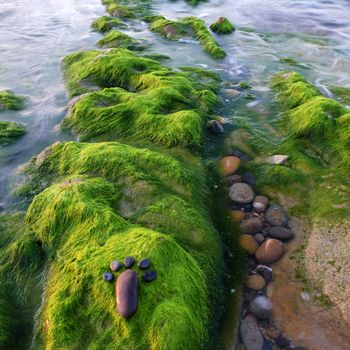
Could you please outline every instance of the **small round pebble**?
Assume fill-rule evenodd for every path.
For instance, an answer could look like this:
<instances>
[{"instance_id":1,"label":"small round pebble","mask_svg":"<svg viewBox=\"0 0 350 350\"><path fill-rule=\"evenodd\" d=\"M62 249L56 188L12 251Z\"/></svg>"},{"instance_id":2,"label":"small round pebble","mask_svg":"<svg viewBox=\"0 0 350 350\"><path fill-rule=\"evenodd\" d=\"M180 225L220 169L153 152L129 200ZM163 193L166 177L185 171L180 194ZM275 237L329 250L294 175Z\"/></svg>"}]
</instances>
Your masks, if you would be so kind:
<instances>
[{"instance_id":1,"label":"small round pebble","mask_svg":"<svg viewBox=\"0 0 350 350\"><path fill-rule=\"evenodd\" d=\"M247 172L245 173L244 174L242 178L243 182L246 183L251 186L255 186L256 185L256 181L254 176L252 176L254 175L248 172Z\"/></svg>"},{"instance_id":2,"label":"small round pebble","mask_svg":"<svg viewBox=\"0 0 350 350\"><path fill-rule=\"evenodd\" d=\"M143 273L143 279L145 282L149 282L155 280L157 276L157 275L156 271L152 270L149 270Z\"/></svg>"},{"instance_id":3,"label":"small round pebble","mask_svg":"<svg viewBox=\"0 0 350 350\"><path fill-rule=\"evenodd\" d=\"M275 339L276 343L279 347L284 348L288 347L290 345L290 341L286 338L280 335L281 336L277 336L279 337Z\"/></svg>"},{"instance_id":4,"label":"small round pebble","mask_svg":"<svg viewBox=\"0 0 350 350\"><path fill-rule=\"evenodd\" d=\"M121 263L117 260L113 260L115 261L112 261L110 265L110 269L114 272L115 272L122 268L122 267Z\"/></svg>"},{"instance_id":5,"label":"small round pebble","mask_svg":"<svg viewBox=\"0 0 350 350\"><path fill-rule=\"evenodd\" d=\"M223 127L219 122L215 120L211 120L209 123L209 125L211 132L215 135L220 134L224 132L224 128Z\"/></svg>"},{"instance_id":6,"label":"small round pebble","mask_svg":"<svg viewBox=\"0 0 350 350\"><path fill-rule=\"evenodd\" d=\"M273 279L274 275L273 276L273 271L272 271L268 269L264 269L262 273L262 275L265 280L266 284L270 283Z\"/></svg>"},{"instance_id":7,"label":"small round pebble","mask_svg":"<svg viewBox=\"0 0 350 350\"><path fill-rule=\"evenodd\" d=\"M124 261L124 266L127 268L129 268L134 264L135 260L133 257L129 256L127 256Z\"/></svg>"},{"instance_id":8,"label":"small round pebble","mask_svg":"<svg viewBox=\"0 0 350 350\"><path fill-rule=\"evenodd\" d=\"M146 259L141 260L138 265L139 268L141 269L145 269L149 268L151 264L150 260L146 258Z\"/></svg>"},{"instance_id":9,"label":"small round pebble","mask_svg":"<svg viewBox=\"0 0 350 350\"><path fill-rule=\"evenodd\" d=\"M258 233L254 235L254 237L258 244L260 244L264 242L265 238L265 237L262 233Z\"/></svg>"},{"instance_id":10,"label":"small round pebble","mask_svg":"<svg viewBox=\"0 0 350 350\"><path fill-rule=\"evenodd\" d=\"M112 273L108 272L104 272L106 273L102 273L104 274L102 275L104 280L108 282L112 280L113 280L113 276Z\"/></svg>"}]
</instances>

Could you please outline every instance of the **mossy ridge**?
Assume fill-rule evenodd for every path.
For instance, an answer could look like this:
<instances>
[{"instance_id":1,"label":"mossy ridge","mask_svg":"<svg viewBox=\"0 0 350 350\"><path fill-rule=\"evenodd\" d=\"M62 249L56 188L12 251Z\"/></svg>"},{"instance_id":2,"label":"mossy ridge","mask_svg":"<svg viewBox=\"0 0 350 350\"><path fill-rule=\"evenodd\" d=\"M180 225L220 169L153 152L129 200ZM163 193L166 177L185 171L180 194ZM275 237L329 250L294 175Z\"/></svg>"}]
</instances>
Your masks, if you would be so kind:
<instances>
[{"instance_id":1,"label":"mossy ridge","mask_svg":"<svg viewBox=\"0 0 350 350\"><path fill-rule=\"evenodd\" d=\"M169 20L162 16L152 16L145 19L146 21L150 23L150 30L157 33L170 40L177 40L185 36L191 36L197 39L205 52L216 59L222 59L227 56L225 52L217 43L206 26L204 21L196 17L188 17L177 20Z\"/></svg>"},{"instance_id":2,"label":"mossy ridge","mask_svg":"<svg viewBox=\"0 0 350 350\"><path fill-rule=\"evenodd\" d=\"M168 235L129 224L115 212L116 201L122 196L117 187L102 178L85 178L80 176L81 180L61 183L50 187L35 198L27 213L28 221L39 238L55 258L51 264L47 298L41 319L42 323L38 332L42 334L46 348L71 348L82 344L89 347L151 349L200 349L207 340L206 328L209 318L208 288L206 284L207 273L212 276L212 271L205 270L192 255L191 251L187 252ZM100 277L110 261L117 258L121 260L127 255L132 255L137 259L148 256L157 270L159 278L150 285L141 284L139 298L140 304L138 312L130 321L126 322L114 311L115 301L113 284L107 284ZM98 332L103 327L104 333ZM81 307L84 302L85 308Z\"/></svg>"},{"instance_id":3,"label":"mossy ridge","mask_svg":"<svg viewBox=\"0 0 350 350\"><path fill-rule=\"evenodd\" d=\"M117 136L134 136L147 139L160 144L171 146L175 145L200 147L202 140L203 128L209 117L220 104L220 100L216 93L218 89L218 77L210 74L206 74L200 69L185 69L181 72L175 72L156 61L138 56L128 50L122 49L116 49L106 54L100 55L98 51L94 51L75 54L67 57L64 62L67 81L72 95L78 95L90 90L86 84L103 86L120 86L92 93L81 98L72 108L70 114L64 120L61 126L71 128L86 140L99 135L107 134Z\"/></svg>"},{"instance_id":4,"label":"mossy ridge","mask_svg":"<svg viewBox=\"0 0 350 350\"><path fill-rule=\"evenodd\" d=\"M236 28L235 27L226 17L220 17L215 22L210 25L210 29L214 32L220 34L230 34L235 31Z\"/></svg>"},{"instance_id":5,"label":"mossy ridge","mask_svg":"<svg viewBox=\"0 0 350 350\"><path fill-rule=\"evenodd\" d=\"M25 134L26 130L24 125L20 123L5 121L0 121L0 145L5 145L13 142L17 139Z\"/></svg>"},{"instance_id":6,"label":"mossy ridge","mask_svg":"<svg viewBox=\"0 0 350 350\"><path fill-rule=\"evenodd\" d=\"M0 91L0 112L2 112L8 110L14 110L12 111L24 109L22 108L24 108L25 97L15 95L12 91L8 90L4 90Z\"/></svg>"},{"instance_id":7,"label":"mossy ridge","mask_svg":"<svg viewBox=\"0 0 350 350\"><path fill-rule=\"evenodd\" d=\"M126 25L120 20L119 19L108 16L102 16L93 21L92 25L92 29L98 32L102 33L106 33L117 27L120 28L126 28Z\"/></svg>"},{"instance_id":8,"label":"mossy ridge","mask_svg":"<svg viewBox=\"0 0 350 350\"><path fill-rule=\"evenodd\" d=\"M144 48L138 40L134 39L128 35L117 30L111 30L101 39L97 42L97 45L104 48L125 48L131 50L140 51L144 50Z\"/></svg>"},{"instance_id":9,"label":"mossy ridge","mask_svg":"<svg viewBox=\"0 0 350 350\"><path fill-rule=\"evenodd\" d=\"M350 88L338 86L332 86L328 88L330 89L330 90L341 102L350 106Z\"/></svg>"},{"instance_id":10,"label":"mossy ridge","mask_svg":"<svg viewBox=\"0 0 350 350\"><path fill-rule=\"evenodd\" d=\"M141 19L146 16L152 15L152 2L149 0L102 0L102 4L106 5L107 11L111 16L116 17L130 19Z\"/></svg>"},{"instance_id":11,"label":"mossy ridge","mask_svg":"<svg viewBox=\"0 0 350 350\"><path fill-rule=\"evenodd\" d=\"M25 349L28 345L29 340L33 327L33 320L36 306L35 303L28 303L28 299L32 299L32 293L35 293L36 286L32 285L31 281L39 272L45 257L45 253L41 247L41 243L28 228L25 222L25 216L22 212L13 214L0 214L0 307L1 311L0 316L0 349Z\"/></svg>"}]
</instances>

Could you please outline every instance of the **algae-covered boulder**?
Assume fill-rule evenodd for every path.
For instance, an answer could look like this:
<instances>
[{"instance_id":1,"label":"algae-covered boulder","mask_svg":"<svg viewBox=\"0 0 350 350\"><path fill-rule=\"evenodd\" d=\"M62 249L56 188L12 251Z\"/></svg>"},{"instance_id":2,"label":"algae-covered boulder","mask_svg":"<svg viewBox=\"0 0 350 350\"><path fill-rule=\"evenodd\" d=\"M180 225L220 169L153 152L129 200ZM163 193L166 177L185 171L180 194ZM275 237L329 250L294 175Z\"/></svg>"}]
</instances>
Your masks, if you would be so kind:
<instances>
[{"instance_id":1,"label":"algae-covered boulder","mask_svg":"<svg viewBox=\"0 0 350 350\"><path fill-rule=\"evenodd\" d=\"M97 42L97 45L106 48L118 48L116 47L125 48L131 50L142 50L143 48L138 41L127 35L117 30L113 30L106 34L106 36Z\"/></svg>"},{"instance_id":2,"label":"algae-covered boulder","mask_svg":"<svg viewBox=\"0 0 350 350\"><path fill-rule=\"evenodd\" d=\"M105 33L110 31L114 28L118 27L119 28L123 28L127 26L120 20L119 19L108 16L103 16L93 21L92 25L92 29L101 33Z\"/></svg>"},{"instance_id":3,"label":"algae-covered boulder","mask_svg":"<svg viewBox=\"0 0 350 350\"><path fill-rule=\"evenodd\" d=\"M23 124L14 122L4 121L0 121L0 145L3 145L8 144L13 142L17 139L25 134L26 130Z\"/></svg>"},{"instance_id":4,"label":"algae-covered boulder","mask_svg":"<svg viewBox=\"0 0 350 350\"><path fill-rule=\"evenodd\" d=\"M8 110L19 110L23 109L25 100L24 97L19 96L15 95L12 91L8 90L2 90L4 91L0 91L0 112L2 112Z\"/></svg>"},{"instance_id":5,"label":"algae-covered boulder","mask_svg":"<svg viewBox=\"0 0 350 350\"><path fill-rule=\"evenodd\" d=\"M183 37L188 36L192 36L192 32L187 24L180 20L176 21L167 19L162 16L154 16L147 19L150 24L150 30L161 35L166 38L172 40L177 40Z\"/></svg>"},{"instance_id":6,"label":"algae-covered boulder","mask_svg":"<svg viewBox=\"0 0 350 350\"><path fill-rule=\"evenodd\" d=\"M235 31L235 26L225 17L219 17L215 22L211 24L210 29L214 32L215 32L219 34L229 34Z\"/></svg>"},{"instance_id":7,"label":"algae-covered boulder","mask_svg":"<svg viewBox=\"0 0 350 350\"><path fill-rule=\"evenodd\" d=\"M84 52L68 56L64 61L64 65L68 86L72 96L79 95L93 89L96 85L102 88L114 86L83 97L74 105L69 116L63 122L63 127L68 127L85 139L102 135L117 136L134 136L147 139L160 144L189 146L193 145L197 146L201 144L203 131L206 122L215 107L221 103L216 93L217 78L198 69L191 71L175 72L156 61L142 57L126 49L115 49L106 54L102 55L97 51Z\"/></svg>"}]
</instances>

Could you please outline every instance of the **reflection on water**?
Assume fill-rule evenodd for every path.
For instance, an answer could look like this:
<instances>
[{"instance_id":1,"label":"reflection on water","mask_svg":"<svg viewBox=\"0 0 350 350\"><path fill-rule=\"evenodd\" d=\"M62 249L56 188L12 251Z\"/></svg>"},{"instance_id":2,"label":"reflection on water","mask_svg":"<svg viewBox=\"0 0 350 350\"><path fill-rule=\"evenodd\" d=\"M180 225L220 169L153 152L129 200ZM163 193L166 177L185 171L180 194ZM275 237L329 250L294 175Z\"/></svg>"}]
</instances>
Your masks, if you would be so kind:
<instances>
[{"instance_id":1,"label":"reflection on water","mask_svg":"<svg viewBox=\"0 0 350 350\"><path fill-rule=\"evenodd\" d=\"M168 63L173 66L196 65L218 71L224 78L235 81L245 79L251 81L259 102L246 101L248 108L253 108L257 111L261 110L260 101L265 101L268 94L267 80L275 70L291 68L278 60L282 58L292 58L302 63L302 67L291 67L300 71L320 87L330 84L350 86L350 2L345 0L213 0L194 8L187 5L185 1L154 0L153 5L154 11L173 18L191 15L200 16L209 24L222 15L227 16L238 28L234 35L216 37L229 56L224 61L215 61L203 53L199 46L191 41L169 42L148 31L145 23L133 21L125 32L138 38L148 39L152 44L151 51L168 54L172 58ZM0 120L12 119L27 124L29 133L13 145L0 149L0 205L10 201L9 191L13 186L11 179L17 168L54 141L72 137L61 133L55 127L63 117L67 103L59 63L66 54L82 49L92 48L100 35L90 32L90 21L104 12L99 0L11 0L0 0L0 89L11 89L30 98L27 107L22 113L0 113ZM224 113L230 113L233 107L232 102L227 100Z\"/></svg>"}]
</instances>

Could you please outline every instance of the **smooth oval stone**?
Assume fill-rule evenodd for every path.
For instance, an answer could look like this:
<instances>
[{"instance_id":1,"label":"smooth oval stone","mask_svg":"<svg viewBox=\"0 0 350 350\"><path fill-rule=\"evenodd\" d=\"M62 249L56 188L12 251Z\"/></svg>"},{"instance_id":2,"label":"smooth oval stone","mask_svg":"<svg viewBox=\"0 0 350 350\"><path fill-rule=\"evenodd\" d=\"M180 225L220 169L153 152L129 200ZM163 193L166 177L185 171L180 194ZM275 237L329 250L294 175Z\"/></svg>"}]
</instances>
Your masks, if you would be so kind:
<instances>
[{"instance_id":1,"label":"smooth oval stone","mask_svg":"<svg viewBox=\"0 0 350 350\"><path fill-rule=\"evenodd\" d=\"M232 156L228 156L223 158L219 161L218 167L219 173L220 175L225 177L233 174L239 168L240 164L240 158Z\"/></svg>"},{"instance_id":2,"label":"smooth oval stone","mask_svg":"<svg viewBox=\"0 0 350 350\"><path fill-rule=\"evenodd\" d=\"M253 191L250 186L244 183L235 183L237 184L233 184L230 188L229 195L232 200L238 203L243 204L247 204L252 202L255 196Z\"/></svg>"},{"instance_id":3,"label":"smooth oval stone","mask_svg":"<svg viewBox=\"0 0 350 350\"><path fill-rule=\"evenodd\" d=\"M267 285L269 283L273 280L274 274L273 276L273 271L269 269L265 269L262 271L262 275Z\"/></svg>"},{"instance_id":4,"label":"smooth oval stone","mask_svg":"<svg viewBox=\"0 0 350 350\"><path fill-rule=\"evenodd\" d=\"M232 175L231 175L224 178L223 181L224 185L229 187L236 183L241 183L242 181L242 177L240 175L236 174Z\"/></svg>"},{"instance_id":5,"label":"smooth oval stone","mask_svg":"<svg viewBox=\"0 0 350 350\"><path fill-rule=\"evenodd\" d=\"M255 258L261 263L266 264L271 264L275 262L280 259L284 252L284 247L283 243L278 240L274 239L267 239L257 250L255 254Z\"/></svg>"},{"instance_id":6,"label":"smooth oval stone","mask_svg":"<svg viewBox=\"0 0 350 350\"><path fill-rule=\"evenodd\" d=\"M247 172L245 173L244 174L242 178L243 182L246 183L251 186L255 186L256 184L256 180L252 173Z\"/></svg>"},{"instance_id":7,"label":"smooth oval stone","mask_svg":"<svg viewBox=\"0 0 350 350\"><path fill-rule=\"evenodd\" d=\"M138 284L137 275L135 271L131 270L127 270L122 272L118 278L116 284L117 311L122 317L127 318L131 317L136 311L138 306L138 294L137 296Z\"/></svg>"},{"instance_id":8,"label":"smooth oval stone","mask_svg":"<svg viewBox=\"0 0 350 350\"><path fill-rule=\"evenodd\" d=\"M230 212L230 216L233 221L237 223L239 223L243 221L245 216L245 215L244 211L238 210L231 210Z\"/></svg>"},{"instance_id":9,"label":"smooth oval stone","mask_svg":"<svg viewBox=\"0 0 350 350\"><path fill-rule=\"evenodd\" d=\"M109 272L105 272L104 274L103 272L103 276L102 274L104 280L108 282L112 280L113 280L113 274Z\"/></svg>"},{"instance_id":10,"label":"smooth oval stone","mask_svg":"<svg viewBox=\"0 0 350 350\"><path fill-rule=\"evenodd\" d=\"M241 248L245 251L250 255L254 255L259 247L258 243L255 240L252 236L245 234L240 236L239 241Z\"/></svg>"},{"instance_id":11,"label":"smooth oval stone","mask_svg":"<svg viewBox=\"0 0 350 350\"><path fill-rule=\"evenodd\" d=\"M246 282L246 286L251 289L254 290L260 290L264 288L265 286L265 281L263 277L259 275L253 275L249 276Z\"/></svg>"},{"instance_id":12,"label":"smooth oval stone","mask_svg":"<svg viewBox=\"0 0 350 350\"><path fill-rule=\"evenodd\" d=\"M143 280L146 282L150 282L156 279L157 275L156 271L152 270L150 270L143 273Z\"/></svg>"},{"instance_id":13,"label":"smooth oval stone","mask_svg":"<svg viewBox=\"0 0 350 350\"><path fill-rule=\"evenodd\" d=\"M256 217L252 217L241 222L240 227L243 232L248 234L252 234L259 233L263 228L263 223L260 218Z\"/></svg>"},{"instance_id":14,"label":"smooth oval stone","mask_svg":"<svg viewBox=\"0 0 350 350\"><path fill-rule=\"evenodd\" d=\"M129 268L134 264L135 260L133 257L129 256L127 256L124 260L124 266L127 268Z\"/></svg>"},{"instance_id":15,"label":"smooth oval stone","mask_svg":"<svg viewBox=\"0 0 350 350\"><path fill-rule=\"evenodd\" d=\"M268 228L268 234L272 237L281 240L288 240L292 238L293 238L294 234L292 230L282 226L276 226Z\"/></svg>"},{"instance_id":16,"label":"smooth oval stone","mask_svg":"<svg viewBox=\"0 0 350 350\"><path fill-rule=\"evenodd\" d=\"M112 261L110 265L110 269L114 272L115 272L121 269L122 267L121 263L117 260L113 260L115 261Z\"/></svg>"},{"instance_id":17,"label":"smooth oval stone","mask_svg":"<svg viewBox=\"0 0 350 350\"><path fill-rule=\"evenodd\" d=\"M258 213L262 213L265 212L266 209L268 204L268 198L264 196L256 196L253 202L253 206L254 210Z\"/></svg>"},{"instance_id":18,"label":"smooth oval stone","mask_svg":"<svg viewBox=\"0 0 350 350\"><path fill-rule=\"evenodd\" d=\"M209 123L210 130L213 134L217 135L218 134L222 134L224 132L224 128L223 128L222 124L215 120L211 120Z\"/></svg>"},{"instance_id":19,"label":"smooth oval stone","mask_svg":"<svg viewBox=\"0 0 350 350\"><path fill-rule=\"evenodd\" d=\"M229 153L231 154L229 155L234 156L239 158L243 156L244 154L242 151L238 150L234 150Z\"/></svg>"},{"instance_id":20,"label":"smooth oval stone","mask_svg":"<svg viewBox=\"0 0 350 350\"><path fill-rule=\"evenodd\" d=\"M263 345L264 341L263 337L258 327L256 318L255 317L251 315L247 315L243 320L241 323L240 328L240 334L241 338L247 349L248 350L262 350Z\"/></svg>"},{"instance_id":21,"label":"smooth oval stone","mask_svg":"<svg viewBox=\"0 0 350 350\"><path fill-rule=\"evenodd\" d=\"M284 209L280 206L275 204L271 204L268 208L265 214L265 220L271 224L273 226L287 226L288 224L288 218L286 214Z\"/></svg>"},{"instance_id":22,"label":"smooth oval stone","mask_svg":"<svg viewBox=\"0 0 350 350\"><path fill-rule=\"evenodd\" d=\"M264 241L265 240L265 236L261 233L258 233L254 235L254 237L258 244L262 244Z\"/></svg>"},{"instance_id":23,"label":"smooth oval stone","mask_svg":"<svg viewBox=\"0 0 350 350\"><path fill-rule=\"evenodd\" d=\"M259 319L267 319L271 317L272 313L272 305L271 300L264 296L258 296L251 302L249 306L249 310L253 315Z\"/></svg>"},{"instance_id":24,"label":"smooth oval stone","mask_svg":"<svg viewBox=\"0 0 350 350\"><path fill-rule=\"evenodd\" d=\"M146 259L141 260L138 265L139 268L141 269L145 269L149 268L151 264L150 260L146 258Z\"/></svg>"},{"instance_id":25,"label":"smooth oval stone","mask_svg":"<svg viewBox=\"0 0 350 350\"><path fill-rule=\"evenodd\" d=\"M275 156L268 157L266 160L267 163L270 164L275 165L279 165L283 164L287 161L289 157L286 155L273 155Z\"/></svg>"}]
</instances>

